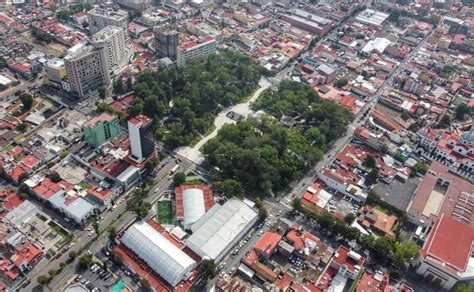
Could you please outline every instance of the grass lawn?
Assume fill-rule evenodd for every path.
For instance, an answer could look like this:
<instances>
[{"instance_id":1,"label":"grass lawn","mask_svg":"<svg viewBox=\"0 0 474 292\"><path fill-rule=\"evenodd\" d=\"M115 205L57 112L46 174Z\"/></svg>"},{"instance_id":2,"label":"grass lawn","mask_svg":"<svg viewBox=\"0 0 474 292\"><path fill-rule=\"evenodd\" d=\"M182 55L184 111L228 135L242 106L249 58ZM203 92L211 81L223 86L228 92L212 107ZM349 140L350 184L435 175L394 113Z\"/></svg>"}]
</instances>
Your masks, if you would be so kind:
<instances>
[{"instance_id":1,"label":"grass lawn","mask_svg":"<svg viewBox=\"0 0 474 292\"><path fill-rule=\"evenodd\" d=\"M171 224L172 222L172 202L167 200L168 201L158 201L156 204L156 220L157 220L159 224Z\"/></svg>"}]
</instances>

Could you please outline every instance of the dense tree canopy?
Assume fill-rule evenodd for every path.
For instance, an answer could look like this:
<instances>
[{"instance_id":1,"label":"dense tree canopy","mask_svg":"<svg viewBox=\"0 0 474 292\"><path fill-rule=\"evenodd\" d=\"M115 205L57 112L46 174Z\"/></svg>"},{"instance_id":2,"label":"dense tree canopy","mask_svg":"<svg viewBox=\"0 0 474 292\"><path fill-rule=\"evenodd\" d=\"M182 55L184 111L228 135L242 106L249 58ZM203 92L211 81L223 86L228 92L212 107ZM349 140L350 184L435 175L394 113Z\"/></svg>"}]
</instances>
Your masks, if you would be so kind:
<instances>
[{"instance_id":1,"label":"dense tree canopy","mask_svg":"<svg viewBox=\"0 0 474 292\"><path fill-rule=\"evenodd\" d=\"M294 129L302 134L310 141L311 145L316 146L323 150L325 145L330 143L335 139L339 137L345 132L347 124L354 119L353 114L348 110L329 100L320 99L318 95L310 86L300 83L292 81L283 81L277 91L268 88L252 107L257 110L263 110L277 118L284 116L290 116L299 120Z\"/></svg>"},{"instance_id":2,"label":"dense tree canopy","mask_svg":"<svg viewBox=\"0 0 474 292\"><path fill-rule=\"evenodd\" d=\"M307 169L322 158L322 152L316 147L312 147L307 139L297 132L286 128L272 119L264 118L260 121L253 119L242 120L235 125L225 125L219 132L217 137L209 141L204 147L203 152L207 157L205 162L208 166L217 168L217 180L233 179L240 182L247 193L254 195L262 195L267 194L269 190L281 191L294 179L302 176Z\"/></svg>"},{"instance_id":3,"label":"dense tree canopy","mask_svg":"<svg viewBox=\"0 0 474 292\"><path fill-rule=\"evenodd\" d=\"M241 183L246 193L254 196L267 194L271 190L278 192L283 190L290 182L300 177L312 166L323 157L324 147L343 134L347 125L353 118L353 114L347 110L331 101L321 100L315 91L307 85L291 81L283 81L277 90L267 89L252 107L256 110L263 110L277 118L289 116L297 120L296 125L289 129L273 119L265 116L259 120L249 119L239 122L235 125L225 125L219 132L217 137L209 141L204 147L203 151L206 156L206 166L215 167L218 181L231 179Z\"/></svg>"},{"instance_id":4,"label":"dense tree canopy","mask_svg":"<svg viewBox=\"0 0 474 292\"><path fill-rule=\"evenodd\" d=\"M212 126L215 117L221 109L239 102L254 91L257 85L261 74L261 68L244 55L236 52L227 51L221 54L214 54L204 58L190 61L184 69L161 70L157 72L145 71L138 75L134 87L136 98L131 110L131 115L141 113L154 118L156 129L155 133L157 138L164 141L168 146L173 147L189 144L195 137L205 134Z\"/></svg>"}]
</instances>

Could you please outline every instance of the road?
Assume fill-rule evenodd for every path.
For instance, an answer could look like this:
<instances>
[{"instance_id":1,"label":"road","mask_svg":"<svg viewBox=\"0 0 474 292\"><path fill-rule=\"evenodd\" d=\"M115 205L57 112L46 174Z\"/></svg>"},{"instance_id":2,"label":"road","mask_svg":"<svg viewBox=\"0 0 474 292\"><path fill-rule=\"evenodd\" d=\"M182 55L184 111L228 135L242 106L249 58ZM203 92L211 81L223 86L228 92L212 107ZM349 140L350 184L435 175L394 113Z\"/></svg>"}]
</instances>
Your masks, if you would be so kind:
<instances>
[{"instance_id":1,"label":"road","mask_svg":"<svg viewBox=\"0 0 474 292\"><path fill-rule=\"evenodd\" d=\"M219 271L224 273L225 277L229 277L229 272L233 269L236 271L241 261L245 256L255 245L262 235L257 235L260 229L264 232L270 230L279 216L275 215L281 211L281 216L283 216L290 210L285 206L276 202L266 201L265 200L264 205L268 212L269 216L265 222L270 222L269 227L267 224L263 224L259 230L258 225L253 227L245 237L251 234L250 240L249 238L246 243L240 249L239 247L239 251L234 257L231 253L235 250L236 246L232 248L230 254L225 257L220 263L225 263L224 267ZM206 290L209 291L213 287L216 282L221 276L219 275L214 278L208 281Z\"/></svg>"},{"instance_id":2,"label":"road","mask_svg":"<svg viewBox=\"0 0 474 292\"><path fill-rule=\"evenodd\" d=\"M292 198L292 194L296 194L295 197L301 197L307 186L315 180L318 171L324 166L328 165L342 149L346 145L349 143L352 138L355 129L365 123L365 119L361 119L361 116L367 111L372 112L373 109L380 96L387 87L391 86L394 79L404 68L407 63L412 60L415 55L431 36L434 32L434 30L425 36L425 37L410 53L390 74L388 77L377 90L369 99L362 109L358 113L355 117L352 123L347 126L347 130L344 136L335 141L334 143L326 153L323 159L315 165L315 167L308 172L305 177L295 184L290 193L281 199L282 204L290 205ZM367 113L367 117L371 116Z\"/></svg>"},{"instance_id":3,"label":"road","mask_svg":"<svg viewBox=\"0 0 474 292\"><path fill-rule=\"evenodd\" d=\"M75 232L73 240L75 244L59 258L51 260L44 258L28 273L31 283L25 289L25 291L32 291L37 284L36 279L38 275L47 275L47 272L52 269L60 269L60 262L64 262L69 258L68 254L72 251L80 253L89 250L94 254L100 251L100 249L107 245L108 241L108 232L103 232L96 240L93 236L89 236L87 230L81 230ZM135 217L134 213L126 210L126 201L120 202L120 199L114 210L109 210L101 215L104 219L99 224L100 228L100 232L113 225L117 231L121 230L133 221ZM160 169L155 177L156 184L150 188L149 194L145 199L146 202L154 202L162 192L162 190L170 189L172 182L169 175L170 170L176 165L175 159L165 158L170 162ZM45 287L44 291L60 291L69 280L74 277L77 260L64 268L62 272L58 275ZM197 166L186 160L183 160L180 164L183 169L193 169ZM153 192L159 187L160 192ZM126 197L128 193L121 196Z\"/></svg>"}]
</instances>

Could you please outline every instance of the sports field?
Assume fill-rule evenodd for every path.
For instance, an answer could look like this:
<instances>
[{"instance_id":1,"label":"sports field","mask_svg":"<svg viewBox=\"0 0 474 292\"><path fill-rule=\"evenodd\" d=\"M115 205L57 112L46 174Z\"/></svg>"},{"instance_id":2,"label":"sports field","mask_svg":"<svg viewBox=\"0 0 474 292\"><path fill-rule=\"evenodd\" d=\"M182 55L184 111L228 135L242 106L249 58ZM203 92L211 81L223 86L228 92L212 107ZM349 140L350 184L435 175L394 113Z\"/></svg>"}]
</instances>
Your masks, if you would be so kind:
<instances>
[{"instance_id":1,"label":"sports field","mask_svg":"<svg viewBox=\"0 0 474 292\"><path fill-rule=\"evenodd\" d=\"M156 220L157 220L159 224L171 224L172 222L172 202L168 200L164 201L158 201L156 204Z\"/></svg>"}]
</instances>

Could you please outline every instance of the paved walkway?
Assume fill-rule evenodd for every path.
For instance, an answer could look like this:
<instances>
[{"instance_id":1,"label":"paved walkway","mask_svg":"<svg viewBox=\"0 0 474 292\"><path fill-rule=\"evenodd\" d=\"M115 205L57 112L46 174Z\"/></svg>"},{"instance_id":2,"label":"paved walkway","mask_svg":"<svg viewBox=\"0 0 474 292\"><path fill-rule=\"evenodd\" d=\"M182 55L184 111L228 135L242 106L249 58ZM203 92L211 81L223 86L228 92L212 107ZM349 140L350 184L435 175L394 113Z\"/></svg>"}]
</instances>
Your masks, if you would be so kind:
<instances>
[{"instance_id":1,"label":"paved walkway","mask_svg":"<svg viewBox=\"0 0 474 292\"><path fill-rule=\"evenodd\" d=\"M207 136L203 138L193 147L186 146L180 147L175 150L179 155L183 156L197 164L203 163L204 158L203 154L199 150L206 142L215 137L220 129L226 124L231 124L236 122L225 115L229 112L233 111L243 116L244 118L254 113L250 106L260 95L263 91L271 86L271 83L264 77L262 77L259 82L260 88L253 93L252 97L248 101L231 106L222 110L215 119L214 123L215 129Z\"/></svg>"}]
</instances>

